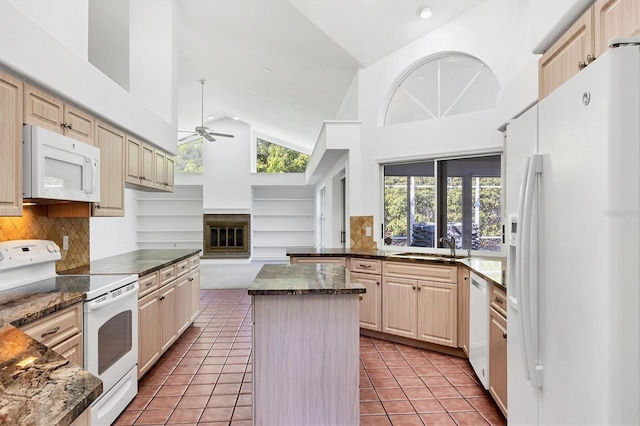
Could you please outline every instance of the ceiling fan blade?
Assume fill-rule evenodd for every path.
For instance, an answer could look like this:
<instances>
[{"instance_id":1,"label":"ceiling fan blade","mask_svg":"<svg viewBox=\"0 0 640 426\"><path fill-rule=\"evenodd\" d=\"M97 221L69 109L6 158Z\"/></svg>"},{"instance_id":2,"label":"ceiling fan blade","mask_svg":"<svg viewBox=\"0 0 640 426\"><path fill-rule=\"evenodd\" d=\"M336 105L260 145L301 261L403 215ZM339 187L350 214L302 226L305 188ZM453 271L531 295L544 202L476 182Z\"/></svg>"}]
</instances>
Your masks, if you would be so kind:
<instances>
[{"instance_id":1,"label":"ceiling fan blade","mask_svg":"<svg viewBox=\"0 0 640 426\"><path fill-rule=\"evenodd\" d=\"M215 141L216 139L214 138L209 134L205 132L206 133L202 133L202 136L206 139L211 142Z\"/></svg>"},{"instance_id":2,"label":"ceiling fan blade","mask_svg":"<svg viewBox=\"0 0 640 426\"><path fill-rule=\"evenodd\" d=\"M196 133L192 130L177 130L177 132L182 133Z\"/></svg>"},{"instance_id":3,"label":"ceiling fan blade","mask_svg":"<svg viewBox=\"0 0 640 426\"><path fill-rule=\"evenodd\" d=\"M188 139L192 137L197 135L197 133L189 132L192 134L183 137L179 139L178 138L178 142L180 142Z\"/></svg>"},{"instance_id":4,"label":"ceiling fan blade","mask_svg":"<svg viewBox=\"0 0 640 426\"><path fill-rule=\"evenodd\" d=\"M218 136L222 137L226 137L233 138L236 136L229 134L219 133L210 131L206 132L210 135Z\"/></svg>"}]
</instances>

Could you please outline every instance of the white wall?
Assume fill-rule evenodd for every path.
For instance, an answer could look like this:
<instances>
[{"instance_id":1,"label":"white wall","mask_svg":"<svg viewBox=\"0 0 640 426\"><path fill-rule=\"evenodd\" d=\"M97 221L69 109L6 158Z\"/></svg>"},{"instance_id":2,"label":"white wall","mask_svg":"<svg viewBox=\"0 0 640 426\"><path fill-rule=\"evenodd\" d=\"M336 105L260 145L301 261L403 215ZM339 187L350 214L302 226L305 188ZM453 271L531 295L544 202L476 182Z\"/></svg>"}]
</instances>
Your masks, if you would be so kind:
<instances>
[{"instance_id":1,"label":"white wall","mask_svg":"<svg viewBox=\"0 0 640 426\"><path fill-rule=\"evenodd\" d=\"M90 250L91 260L95 260L131 251L137 250L136 235L136 221L137 203L136 198L138 191L130 189L125 189L125 217L98 217L90 219Z\"/></svg>"},{"instance_id":2,"label":"white wall","mask_svg":"<svg viewBox=\"0 0 640 426\"><path fill-rule=\"evenodd\" d=\"M28 16L41 27L57 39L76 54L87 61L88 54L88 0L61 1L41 0L7 0L14 6Z\"/></svg>"},{"instance_id":3,"label":"white wall","mask_svg":"<svg viewBox=\"0 0 640 426\"><path fill-rule=\"evenodd\" d=\"M129 90L129 0L89 0L89 50L88 61L94 65L125 90Z\"/></svg>"},{"instance_id":4,"label":"white wall","mask_svg":"<svg viewBox=\"0 0 640 426\"><path fill-rule=\"evenodd\" d=\"M113 123L171 153L176 153L175 124L165 121L87 61L87 53L80 55L60 40L61 34L53 35L12 3L8 1L0 1L0 65L55 94L87 110L96 116ZM53 12L46 17L57 23L48 27L63 28L75 28L74 15L59 16ZM51 8L60 4L77 3L50 0ZM82 21L86 23L88 18L86 6ZM159 91L166 90L171 92L172 87L157 87ZM79 7L86 4L87 0L77 0ZM89 39L85 30L84 40Z\"/></svg>"},{"instance_id":5,"label":"white wall","mask_svg":"<svg viewBox=\"0 0 640 426\"><path fill-rule=\"evenodd\" d=\"M348 166L349 152L339 159L335 164L326 174L322 180L316 186L316 190L325 189L325 247L330 248L336 248L341 246L340 238L341 224L341 206L339 201L341 197L340 190L340 179L344 173L348 183L347 170ZM348 222L347 220L345 232L349 235ZM318 221L318 216L316 213L316 224Z\"/></svg>"},{"instance_id":6,"label":"white wall","mask_svg":"<svg viewBox=\"0 0 640 426\"><path fill-rule=\"evenodd\" d=\"M349 87L336 115L335 120L358 120L358 92L359 72L356 72Z\"/></svg>"},{"instance_id":7,"label":"white wall","mask_svg":"<svg viewBox=\"0 0 640 426\"><path fill-rule=\"evenodd\" d=\"M203 182L203 207L205 212L218 213L234 212L241 213L249 212L251 208L251 200L251 144L254 143L250 126L246 123L228 118L224 118L210 123L209 127L215 132L234 134L234 138L217 137L215 142L204 141L203 156L204 165Z\"/></svg>"}]
</instances>

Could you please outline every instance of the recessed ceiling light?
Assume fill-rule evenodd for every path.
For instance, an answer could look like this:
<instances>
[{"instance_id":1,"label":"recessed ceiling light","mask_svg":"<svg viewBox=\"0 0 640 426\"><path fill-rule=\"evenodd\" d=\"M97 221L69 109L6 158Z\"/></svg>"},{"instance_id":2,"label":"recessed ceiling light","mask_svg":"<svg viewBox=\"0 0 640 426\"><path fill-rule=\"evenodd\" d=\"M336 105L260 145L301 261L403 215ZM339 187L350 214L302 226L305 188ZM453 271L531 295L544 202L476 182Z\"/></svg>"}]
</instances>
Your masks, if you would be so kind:
<instances>
[{"instance_id":1,"label":"recessed ceiling light","mask_svg":"<svg viewBox=\"0 0 640 426\"><path fill-rule=\"evenodd\" d=\"M273 70L267 67L265 67L264 69L263 67L263 71L266 73L270 73L269 74L273 72Z\"/></svg>"},{"instance_id":2,"label":"recessed ceiling light","mask_svg":"<svg viewBox=\"0 0 640 426\"><path fill-rule=\"evenodd\" d=\"M423 19L425 19L429 18L433 15L433 11L432 8L425 6L421 7L417 10L417 16Z\"/></svg>"},{"instance_id":3,"label":"recessed ceiling light","mask_svg":"<svg viewBox=\"0 0 640 426\"><path fill-rule=\"evenodd\" d=\"M239 117L237 116L232 116L231 118L235 120L239 120Z\"/></svg>"},{"instance_id":4,"label":"recessed ceiling light","mask_svg":"<svg viewBox=\"0 0 640 426\"><path fill-rule=\"evenodd\" d=\"M212 115L210 115L206 118L209 120L213 120L215 117Z\"/></svg>"}]
</instances>

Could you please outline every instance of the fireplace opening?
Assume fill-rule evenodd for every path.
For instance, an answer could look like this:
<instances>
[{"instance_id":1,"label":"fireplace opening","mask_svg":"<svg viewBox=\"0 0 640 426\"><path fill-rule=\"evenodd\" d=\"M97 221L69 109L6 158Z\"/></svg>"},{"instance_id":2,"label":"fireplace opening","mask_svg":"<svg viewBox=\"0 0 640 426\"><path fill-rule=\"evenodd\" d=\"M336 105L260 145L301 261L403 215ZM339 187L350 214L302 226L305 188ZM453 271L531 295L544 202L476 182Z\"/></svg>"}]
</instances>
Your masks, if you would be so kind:
<instances>
[{"instance_id":1,"label":"fireplace opening","mask_svg":"<svg viewBox=\"0 0 640 426\"><path fill-rule=\"evenodd\" d=\"M250 215L238 214L206 214L203 218L203 258L250 258Z\"/></svg>"}]
</instances>

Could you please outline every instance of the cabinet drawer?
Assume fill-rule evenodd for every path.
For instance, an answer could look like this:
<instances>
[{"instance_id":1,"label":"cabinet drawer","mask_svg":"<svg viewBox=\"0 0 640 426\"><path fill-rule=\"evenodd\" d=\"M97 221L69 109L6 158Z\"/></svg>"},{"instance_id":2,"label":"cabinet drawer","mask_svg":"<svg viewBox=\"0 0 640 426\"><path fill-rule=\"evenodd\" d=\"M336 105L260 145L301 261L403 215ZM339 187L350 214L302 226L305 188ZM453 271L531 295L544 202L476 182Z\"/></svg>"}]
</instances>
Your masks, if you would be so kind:
<instances>
[{"instance_id":1,"label":"cabinet drawer","mask_svg":"<svg viewBox=\"0 0 640 426\"><path fill-rule=\"evenodd\" d=\"M196 255L189 258L189 269L192 270L199 267L200 261L200 256L198 255Z\"/></svg>"},{"instance_id":2,"label":"cabinet drawer","mask_svg":"<svg viewBox=\"0 0 640 426\"><path fill-rule=\"evenodd\" d=\"M441 282L457 283L457 266L449 266L425 264L415 264L396 262L384 262L383 264L383 275L388 276L392 276L404 278L419 279Z\"/></svg>"},{"instance_id":3,"label":"cabinet drawer","mask_svg":"<svg viewBox=\"0 0 640 426\"><path fill-rule=\"evenodd\" d=\"M494 284L493 284L491 288L491 306L497 311L504 317L506 318L507 314L506 311L507 305L506 298L506 294L504 290Z\"/></svg>"},{"instance_id":4,"label":"cabinet drawer","mask_svg":"<svg viewBox=\"0 0 640 426\"><path fill-rule=\"evenodd\" d=\"M368 273L375 274L381 274L381 260L370 259L352 258L350 260L350 270L354 272Z\"/></svg>"},{"instance_id":5,"label":"cabinet drawer","mask_svg":"<svg viewBox=\"0 0 640 426\"><path fill-rule=\"evenodd\" d=\"M83 334L79 333L68 339L50 348L60 355L79 366L83 366Z\"/></svg>"},{"instance_id":6,"label":"cabinet drawer","mask_svg":"<svg viewBox=\"0 0 640 426\"><path fill-rule=\"evenodd\" d=\"M315 257L290 257L291 264L333 264L340 265L346 268L346 259L343 257Z\"/></svg>"},{"instance_id":7,"label":"cabinet drawer","mask_svg":"<svg viewBox=\"0 0 640 426\"><path fill-rule=\"evenodd\" d=\"M82 332L82 323L83 319L82 306L81 302L70 307L47 316L21 328L21 330L31 337L47 346L52 347L72 336L75 334Z\"/></svg>"},{"instance_id":8,"label":"cabinet drawer","mask_svg":"<svg viewBox=\"0 0 640 426\"><path fill-rule=\"evenodd\" d=\"M185 259L177 263L176 267L177 271L177 276L181 276L189 272L189 259Z\"/></svg>"},{"instance_id":9,"label":"cabinet drawer","mask_svg":"<svg viewBox=\"0 0 640 426\"><path fill-rule=\"evenodd\" d=\"M163 286L172 281L176 278L176 265L174 264L172 265L164 268L159 271L160 275L160 286Z\"/></svg>"},{"instance_id":10,"label":"cabinet drawer","mask_svg":"<svg viewBox=\"0 0 640 426\"><path fill-rule=\"evenodd\" d=\"M143 297L151 292L155 290L159 287L159 273L157 270L156 272L149 274L139 278L139 298Z\"/></svg>"}]
</instances>

